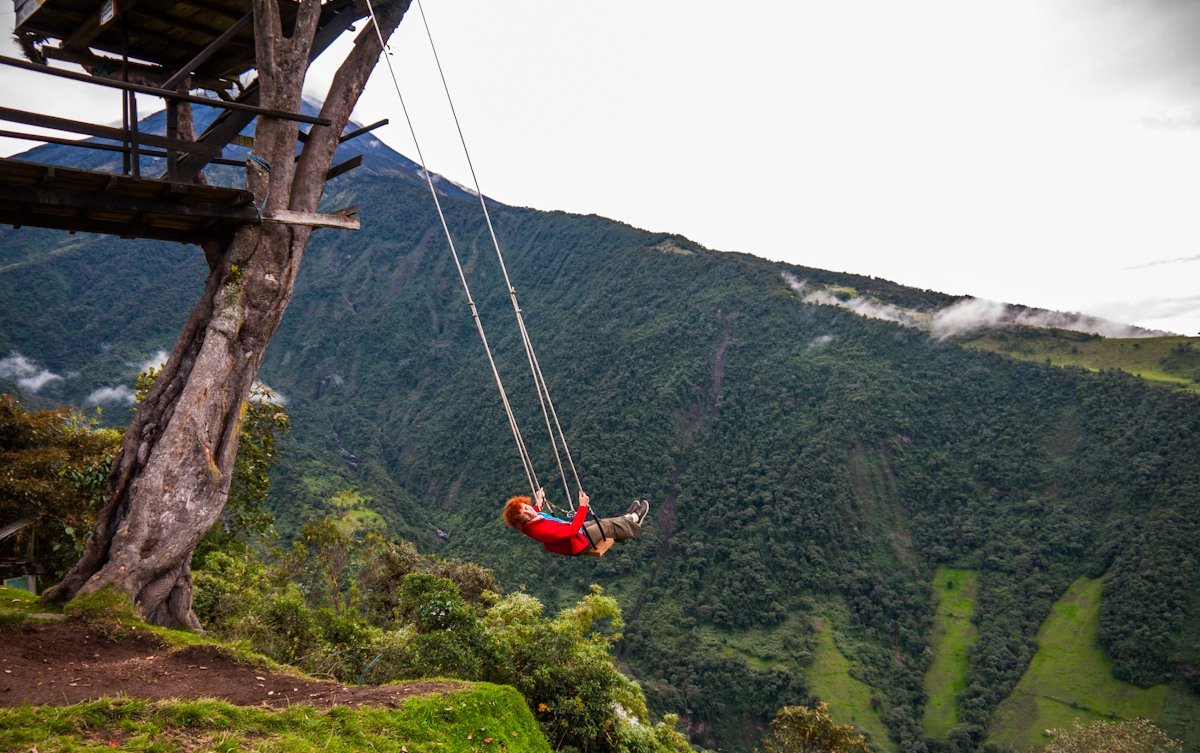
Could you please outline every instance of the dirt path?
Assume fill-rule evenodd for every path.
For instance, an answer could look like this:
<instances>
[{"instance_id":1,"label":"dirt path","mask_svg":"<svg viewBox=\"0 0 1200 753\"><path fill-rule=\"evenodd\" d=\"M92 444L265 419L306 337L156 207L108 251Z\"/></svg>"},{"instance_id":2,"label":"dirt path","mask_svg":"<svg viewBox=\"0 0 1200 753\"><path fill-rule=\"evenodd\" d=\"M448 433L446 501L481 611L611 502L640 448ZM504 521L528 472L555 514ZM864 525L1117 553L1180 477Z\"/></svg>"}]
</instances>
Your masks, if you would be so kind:
<instances>
[{"instance_id":1,"label":"dirt path","mask_svg":"<svg viewBox=\"0 0 1200 753\"><path fill-rule=\"evenodd\" d=\"M154 700L214 698L245 706L283 707L300 704L326 708L336 705L394 707L410 696L452 691L462 686L444 681L417 681L385 686L350 686L295 677L242 663L214 646L171 647L152 634L129 630L109 637L94 626L68 621L46 624L30 624L0 630L0 706L37 705L66 705L118 695Z\"/></svg>"}]
</instances>

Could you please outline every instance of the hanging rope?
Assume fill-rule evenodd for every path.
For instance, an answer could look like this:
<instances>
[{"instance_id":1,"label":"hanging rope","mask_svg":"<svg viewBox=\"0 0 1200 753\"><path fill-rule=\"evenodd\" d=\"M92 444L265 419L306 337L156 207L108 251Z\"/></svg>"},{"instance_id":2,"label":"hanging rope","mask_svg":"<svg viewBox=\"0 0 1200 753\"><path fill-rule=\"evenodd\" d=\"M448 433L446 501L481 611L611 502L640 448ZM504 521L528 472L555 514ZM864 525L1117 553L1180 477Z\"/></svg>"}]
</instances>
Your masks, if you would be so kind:
<instances>
[{"instance_id":1,"label":"hanging rope","mask_svg":"<svg viewBox=\"0 0 1200 753\"><path fill-rule=\"evenodd\" d=\"M546 382L524 322L515 287L511 282L498 239L464 136L430 29L420 0L416 0L468 165L511 301L550 440L562 480L568 508L573 512L576 507L571 495L558 447L560 441L578 491L582 494L582 486ZM521 434L496 365L477 309L430 173L426 167L415 129L390 59L390 51L379 29L372 1L367 0L367 6L374 29L383 49L389 73L402 108L430 194L433 200L457 269L507 415L531 489L535 492L540 487L532 461ZM598 522L594 512L589 508L591 519ZM607 538L600 526L601 540ZM546 503L553 512L553 506L547 499ZM589 534L589 542L596 544Z\"/></svg>"},{"instance_id":2,"label":"hanging rope","mask_svg":"<svg viewBox=\"0 0 1200 753\"><path fill-rule=\"evenodd\" d=\"M575 510L575 504L568 486L568 478L564 469L558 446L560 441L577 490L582 492L582 486L547 385L526 327L515 287L511 282L498 238L473 163L432 35L421 1L415 0L417 5L463 150L469 167L475 189L513 308L542 411L546 427L566 496L568 508Z\"/></svg>"},{"instance_id":3,"label":"hanging rope","mask_svg":"<svg viewBox=\"0 0 1200 753\"><path fill-rule=\"evenodd\" d=\"M489 345L481 318L471 292L437 192L433 184L430 171L425 167L425 162L412 120L391 62L388 46L381 34L372 2L367 0L367 6L373 27L380 42L386 64L412 138L420 164L459 275L477 331L480 337L514 437L531 492L535 493L540 486L531 458L525 444Z\"/></svg>"}]
</instances>

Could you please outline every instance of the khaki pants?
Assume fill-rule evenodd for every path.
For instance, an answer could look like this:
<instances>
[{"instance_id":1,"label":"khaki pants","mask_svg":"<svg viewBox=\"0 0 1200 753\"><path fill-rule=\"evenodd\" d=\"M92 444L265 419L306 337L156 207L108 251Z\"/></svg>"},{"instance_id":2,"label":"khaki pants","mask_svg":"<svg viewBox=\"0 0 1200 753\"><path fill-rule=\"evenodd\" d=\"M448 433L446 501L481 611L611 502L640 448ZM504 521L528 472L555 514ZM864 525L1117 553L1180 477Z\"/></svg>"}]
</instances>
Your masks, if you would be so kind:
<instances>
[{"instance_id":1,"label":"khaki pants","mask_svg":"<svg viewBox=\"0 0 1200 753\"><path fill-rule=\"evenodd\" d=\"M583 529L590 542L598 544L605 538L612 539L619 542L637 537L640 533L642 527L625 516L606 518L595 521L590 520L584 523Z\"/></svg>"}]
</instances>

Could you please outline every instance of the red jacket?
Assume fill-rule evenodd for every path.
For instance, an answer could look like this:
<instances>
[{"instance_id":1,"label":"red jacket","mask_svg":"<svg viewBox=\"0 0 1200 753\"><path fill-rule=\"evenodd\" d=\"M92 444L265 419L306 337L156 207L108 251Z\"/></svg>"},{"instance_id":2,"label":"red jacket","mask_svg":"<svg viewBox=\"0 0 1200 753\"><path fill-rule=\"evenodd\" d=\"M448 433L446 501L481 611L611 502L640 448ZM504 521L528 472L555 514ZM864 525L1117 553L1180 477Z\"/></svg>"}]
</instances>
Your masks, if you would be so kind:
<instances>
[{"instance_id":1,"label":"red jacket","mask_svg":"<svg viewBox=\"0 0 1200 753\"><path fill-rule=\"evenodd\" d=\"M578 555L591 545L581 529L588 511L587 507L579 506L570 524L541 514L521 527L522 533L542 543L545 551L565 555Z\"/></svg>"}]
</instances>

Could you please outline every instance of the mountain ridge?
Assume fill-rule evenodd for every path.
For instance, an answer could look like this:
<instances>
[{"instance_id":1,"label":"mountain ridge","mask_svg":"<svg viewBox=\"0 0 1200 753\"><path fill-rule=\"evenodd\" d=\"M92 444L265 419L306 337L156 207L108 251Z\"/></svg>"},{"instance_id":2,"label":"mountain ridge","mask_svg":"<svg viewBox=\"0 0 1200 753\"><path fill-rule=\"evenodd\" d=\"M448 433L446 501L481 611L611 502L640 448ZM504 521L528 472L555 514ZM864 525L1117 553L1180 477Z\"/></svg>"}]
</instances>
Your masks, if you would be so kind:
<instances>
[{"instance_id":1,"label":"mountain ridge","mask_svg":"<svg viewBox=\"0 0 1200 753\"><path fill-rule=\"evenodd\" d=\"M495 220L534 340L587 487L601 512L619 512L630 497L651 497L656 509L644 535L599 561L548 560L496 520L498 502L524 485L479 345L423 186L364 171L330 184L336 200L359 203L364 232L315 234L288 310L260 374L287 399L294 426L274 480L271 505L286 528L331 509L330 497L350 487L397 532L433 551L470 557L556 605L600 580L630 615L622 653L659 711L678 710L703 743L748 751L762 722L783 704L814 700L807 672L822 635L804 626L824 616L858 679L870 686L881 722L901 750L938 750L947 739L925 739L921 719L923 676L934 618L933 573L942 564L979 570L979 636L968 667L961 714L947 737L965 751L983 745L991 712L1007 697L1035 653L1037 632L1055 601L1081 575L1107 574L1101 637L1121 677L1144 685L1177 681L1200 662L1200 649L1187 638L1200 616L1188 596L1200 587L1200 567L1189 553L1198 531L1200 426L1194 397L1151 387L1128 375L1059 369L965 349L952 340L805 300L782 276L865 290L907 308L940 308L958 299L876 280L712 251L677 235L644 231L603 218L496 205ZM116 385L155 352L169 347L204 275L195 248L79 237L63 254L63 238L44 230L0 231L0 259L22 254L21 284L0 305L0 348L63 377L43 384L42 399L82 399L94 385ZM536 399L517 378L525 369L507 295L473 196L448 200L446 209L515 407L535 427ZM783 628L759 654L724 651ZM552 468L547 440L529 435L539 467Z\"/></svg>"}]
</instances>

